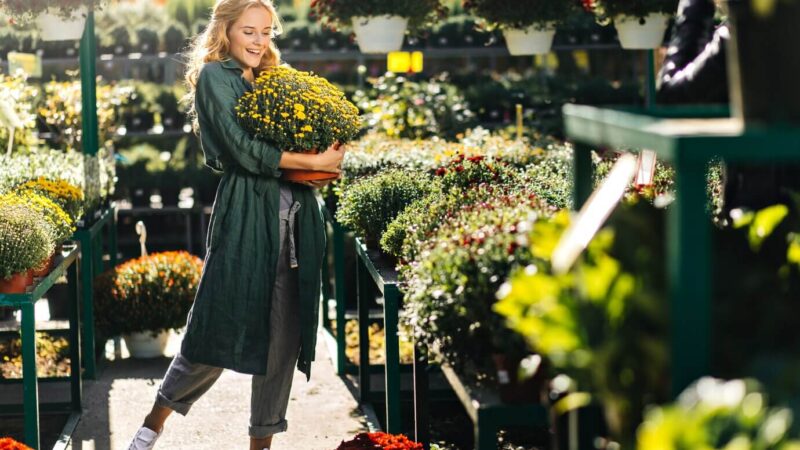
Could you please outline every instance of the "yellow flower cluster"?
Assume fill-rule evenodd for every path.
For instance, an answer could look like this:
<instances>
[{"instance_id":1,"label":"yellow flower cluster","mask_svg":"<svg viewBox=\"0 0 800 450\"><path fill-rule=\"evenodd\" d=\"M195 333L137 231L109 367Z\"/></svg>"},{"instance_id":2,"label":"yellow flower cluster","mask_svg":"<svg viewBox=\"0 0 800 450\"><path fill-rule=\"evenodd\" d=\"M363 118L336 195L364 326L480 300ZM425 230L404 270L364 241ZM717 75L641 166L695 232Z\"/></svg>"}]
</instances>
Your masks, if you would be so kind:
<instances>
[{"instance_id":1,"label":"yellow flower cluster","mask_svg":"<svg viewBox=\"0 0 800 450\"><path fill-rule=\"evenodd\" d=\"M68 214L57 204L48 198L33 191L18 191L0 195L0 204L11 206L18 205L24 206L38 213L43 217L49 228L49 232L53 242L60 243L69 238L75 230L74 222Z\"/></svg>"},{"instance_id":2,"label":"yellow flower cluster","mask_svg":"<svg viewBox=\"0 0 800 450\"><path fill-rule=\"evenodd\" d=\"M308 72L299 71L286 66L280 66L263 71L255 82L253 90L241 97L236 108L237 117L243 127L256 137L269 142L284 150L301 152L315 149L324 150L336 142L346 143L356 137L360 128L359 112L355 105L346 99L343 92L323 78Z\"/></svg>"},{"instance_id":3,"label":"yellow flower cluster","mask_svg":"<svg viewBox=\"0 0 800 450\"><path fill-rule=\"evenodd\" d=\"M83 206L85 198L83 191L79 188L62 179L52 180L42 177L25 182L16 187L17 192L30 191L44 196L56 203L70 216L73 221L77 221L83 215Z\"/></svg>"}]
</instances>

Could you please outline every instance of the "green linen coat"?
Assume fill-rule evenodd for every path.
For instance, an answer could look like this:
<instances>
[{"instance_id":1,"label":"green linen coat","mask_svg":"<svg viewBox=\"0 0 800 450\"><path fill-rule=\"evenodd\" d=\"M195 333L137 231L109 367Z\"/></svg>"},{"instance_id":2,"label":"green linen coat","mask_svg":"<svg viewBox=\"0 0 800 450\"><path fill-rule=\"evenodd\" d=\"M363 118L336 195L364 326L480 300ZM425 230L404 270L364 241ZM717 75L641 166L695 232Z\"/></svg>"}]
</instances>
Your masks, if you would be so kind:
<instances>
[{"instance_id":1,"label":"green linen coat","mask_svg":"<svg viewBox=\"0 0 800 450\"><path fill-rule=\"evenodd\" d=\"M181 352L190 361L251 374L265 374L269 358L270 316L273 287L279 250L279 163L282 151L262 141L254 139L237 123L234 108L238 100L252 85L242 77L242 69L233 59L205 64L199 74L195 102L206 166L223 173L217 192L209 227L204 268L193 306L189 314ZM321 283L321 270L326 239L322 212L312 188L290 182L294 201L300 203L295 226L300 310L301 348L296 367L310 377L310 368L315 352Z\"/></svg>"}]
</instances>

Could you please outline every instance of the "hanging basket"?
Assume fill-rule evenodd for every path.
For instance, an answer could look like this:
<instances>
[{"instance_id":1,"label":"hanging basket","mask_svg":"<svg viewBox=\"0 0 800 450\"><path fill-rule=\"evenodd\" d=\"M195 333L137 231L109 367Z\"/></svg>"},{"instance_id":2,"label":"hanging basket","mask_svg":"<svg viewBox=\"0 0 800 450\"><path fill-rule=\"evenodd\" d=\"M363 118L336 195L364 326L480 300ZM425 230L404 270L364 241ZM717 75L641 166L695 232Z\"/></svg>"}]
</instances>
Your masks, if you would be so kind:
<instances>
[{"instance_id":1,"label":"hanging basket","mask_svg":"<svg viewBox=\"0 0 800 450\"><path fill-rule=\"evenodd\" d=\"M408 19L398 16L378 16L362 17L353 17L353 27L359 48L362 53L371 53L384 54L393 51L397 51L402 48L403 40L408 23Z\"/></svg>"},{"instance_id":2,"label":"hanging basket","mask_svg":"<svg viewBox=\"0 0 800 450\"><path fill-rule=\"evenodd\" d=\"M544 54L549 53L552 46L553 39L556 31L554 27L547 25L543 29L536 25L523 29L504 29L503 32L509 52L513 56Z\"/></svg>"},{"instance_id":3,"label":"hanging basket","mask_svg":"<svg viewBox=\"0 0 800 450\"><path fill-rule=\"evenodd\" d=\"M127 349L133 358L153 358L163 356L169 339L169 331L165 330L155 335L149 331L127 334L123 335Z\"/></svg>"},{"instance_id":4,"label":"hanging basket","mask_svg":"<svg viewBox=\"0 0 800 450\"><path fill-rule=\"evenodd\" d=\"M661 47L670 17L669 15L661 13L653 13L642 19L637 17L627 16L617 16L614 20L614 24L617 31L621 46L625 49L652 49Z\"/></svg>"},{"instance_id":5,"label":"hanging basket","mask_svg":"<svg viewBox=\"0 0 800 450\"><path fill-rule=\"evenodd\" d=\"M40 31L42 41L54 41L77 40L82 38L88 11L84 5L72 11L71 18L65 19L51 9L39 15L36 20L37 25Z\"/></svg>"},{"instance_id":6,"label":"hanging basket","mask_svg":"<svg viewBox=\"0 0 800 450\"><path fill-rule=\"evenodd\" d=\"M800 23L800 5L797 1L787 2L777 1L771 14L759 15L753 11L750 1L732 1L728 1L730 25L730 38L728 42L728 59L729 88L732 116L742 119L747 127L757 124L778 124L800 126L800 60L796 36L797 28Z\"/></svg>"},{"instance_id":7,"label":"hanging basket","mask_svg":"<svg viewBox=\"0 0 800 450\"><path fill-rule=\"evenodd\" d=\"M0 293L12 294L25 293L28 286L33 283L33 277L30 270L25 272L19 273L13 275L7 279L0 278Z\"/></svg>"}]
</instances>

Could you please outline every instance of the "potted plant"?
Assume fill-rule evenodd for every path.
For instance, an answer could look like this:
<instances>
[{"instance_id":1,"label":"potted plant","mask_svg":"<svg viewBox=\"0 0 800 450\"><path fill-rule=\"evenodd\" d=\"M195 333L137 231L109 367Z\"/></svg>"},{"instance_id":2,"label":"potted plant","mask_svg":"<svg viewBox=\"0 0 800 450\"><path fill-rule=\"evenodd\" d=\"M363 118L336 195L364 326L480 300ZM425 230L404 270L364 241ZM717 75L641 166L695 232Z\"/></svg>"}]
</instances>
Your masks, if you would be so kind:
<instances>
[{"instance_id":1,"label":"potted plant","mask_svg":"<svg viewBox=\"0 0 800 450\"><path fill-rule=\"evenodd\" d=\"M287 151L310 153L323 152L335 144L344 144L354 139L360 130L360 120L357 108L345 97L344 93L325 79L308 72L298 71L285 65L264 70L255 81L253 90L243 95L236 106L236 115L242 127L256 137ZM282 170L283 178L292 181L322 180L336 178L336 173L302 170Z\"/></svg>"},{"instance_id":2,"label":"potted plant","mask_svg":"<svg viewBox=\"0 0 800 450\"><path fill-rule=\"evenodd\" d=\"M0 450L32 450L31 448L9 437L0 438Z\"/></svg>"},{"instance_id":3,"label":"potted plant","mask_svg":"<svg viewBox=\"0 0 800 450\"><path fill-rule=\"evenodd\" d=\"M337 221L342 225L352 230L356 236L364 238L368 247L375 250L379 241L390 223L411 203L428 195L434 188L434 183L425 175L410 171L396 170L390 170L377 175L360 179L346 189L342 196L336 215Z\"/></svg>"},{"instance_id":4,"label":"potted plant","mask_svg":"<svg viewBox=\"0 0 800 450\"><path fill-rule=\"evenodd\" d=\"M599 23L606 24L613 21L622 47L626 49L653 49L661 46L669 20L677 9L678 0L582 0L585 8L596 15Z\"/></svg>"},{"instance_id":5,"label":"potted plant","mask_svg":"<svg viewBox=\"0 0 800 450\"><path fill-rule=\"evenodd\" d=\"M796 40L792 38L800 21L800 0L781 1L771 0L731 0L725 3L729 10L730 38L728 42L728 55L729 90L733 116L743 119L746 125L770 123L779 123L800 126L800 88L796 81L800 73L800 60L797 56Z\"/></svg>"},{"instance_id":6,"label":"potted plant","mask_svg":"<svg viewBox=\"0 0 800 450\"><path fill-rule=\"evenodd\" d=\"M139 358L157 357L163 354L170 330L183 326L194 299L202 270L202 260L186 252L163 252L130 260L100 275L95 284L95 312L98 332L105 338L122 334L131 356Z\"/></svg>"},{"instance_id":7,"label":"potted plant","mask_svg":"<svg viewBox=\"0 0 800 450\"><path fill-rule=\"evenodd\" d=\"M37 268L52 254L54 247L53 238L43 218L34 210L21 203L6 202L0 197L0 293L23 293L32 282L31 270Z\"/></svg>"},{"instance_id":8,"label":"potted plant","mask_svg":"<svg viewBox=\"0 0 800 450\"><path fill-rule=\"evenodd\" d=\"M577 4L571 1L561 0L542 0L522 2L515 0L463 0L464 10L480 17L482 27L491 30L497 28L501 29L511 55L528 55L548 53L551 47L556 28L577 11Z\"/></svg>"},{"instance_id":9,"label":"potted plant","mask_svg":"<svg viewBox=\"0 0 800 450\"><path fill-rule=\"evenodd\" d=\"M86 19L88 15L88 8L96 3L92 0L41 0L37 1L15 0L2 0L0 4L13 18L23 21L35 20L40 32L40 36L44 41L77 40L82 37Z\"/></svg>"},{"instance_id":10,"label":"potted plant","mask_svg":"<svg viewBox=\"0 0 800 450\"><path fill-rule=\"evenodd\" d=\"M366 433L358 433L352 440L346 441L342 441L336 450L377 450L381 449L404 450L423 450L423 445L419 443L412 441L402 434L390 434L382 432Z\"/></svg>"},{"instance_id":11,"label":"potted plant","mask_svg":"<svg viewBox=\"0 0 800 450\"><path fill-rule=\"evenodd\" d=\"M404 0L396 1L374 0L363 0L358 2L335 0L311 0L312 14L321 19L324 25L336 29L354 29L360 50L364 53L386 53L401 49L406 29L410 28L412 32L417 32L446 14L446 9L441 0Z\"/></svg>"}]
</instances>

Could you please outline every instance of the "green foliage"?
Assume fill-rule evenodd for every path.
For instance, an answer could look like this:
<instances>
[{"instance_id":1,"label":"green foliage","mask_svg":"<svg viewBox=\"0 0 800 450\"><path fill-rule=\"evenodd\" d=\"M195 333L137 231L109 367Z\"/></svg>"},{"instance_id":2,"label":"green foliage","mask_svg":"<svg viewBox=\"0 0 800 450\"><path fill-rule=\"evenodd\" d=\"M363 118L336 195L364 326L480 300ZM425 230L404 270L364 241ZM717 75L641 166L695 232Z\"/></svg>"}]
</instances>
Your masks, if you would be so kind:
<instances>
[{"instance_id":1,"label":"green foliage","mask_svg":"<svg viewBox=\"0 0 800 450\"><path fill-rule=\"evenodd\" d=\"M434 78L427 81L415 82L388 72L382 77L371 81L372 88L366 91L357 91L353 100L364 113L365 121L364 125L371 129L377 130L391 137L418 139L438 137L453 141L456 136L475 124L474 116L459 89L447 82L445 77Z\"/></svg>"},{"instance_id":2,"label":"green foliage","mask_svg":"<svg viewBox=\"0 0 800 450\"><path fill-rule=\"evenodd\" d=\"M150 255L128 261L98 276L94 284L95 314L98 332L107 337L123 334L147 331L158 332L164 330L179 328L185 324L187 314L193 303L203 266L202 260L186 252L164 252Z\"/></svg>"},{"instance_id":3,"label":"green foliage","mask_svg":"<svg viewBox=\"0 0 800 450\"><path fill-rule=\"evenodd\" d=\"M541 210L541 204L525 191L504 196L496 196L485 203L466 205L438 228L430 239L422 244L416 262L403 267L401 274L405 289L403 320L413 331L417 342L423 343L440 355L444 361L460 370L475 370L483 375L491 372L491 353L506 353L511 357L524 355L526 351L522 338L506 328L503 319L492 310L495 299L494 293L514 267L531 262L530 252L520 246L515 234L518 224Z\"/></svg>"},{"instance_id":4,"label":"green foliage","mask_svg":"<svg viewBox=\"0 0 800 450\"><path fill-rule=\"evenodd\" d=\"M68 376L70 369L70 360L69 343L65 337L54 337L41 332L36 332L36 368L38 377L45 377ZM0 342L0 379L22 379L23 360L22 355L22 341L19 337Z\"/></svg>"},{"instance_id":5,"label":"green foliage","mask_svg":"<svg viewBox=\"0 0 800 450\"><path fill-rule=\"evenodd\" d=\"M678 4L678 0L583 0L584 4L589 5L589 9L595 13L603 22L611 20L620 15L643 18L652 13L661 13L669 15L675 14L677 10Z\"/></svg>"},{"instance_id":6,"label":"green foliage","mask_svg":"<svg viewBox=\"0 0 800 450\"><path fill-rule=\"evenodd\" d=\"M359 180L349 187L343 194L336 214L337 222L349 228L358 236L365 237L369 241L378 242L387 227L403 209L416 200L427 195L437 186L424 174L406 172L399 170L392 170L377 175Z\"/></svg>"},{"instance_id":7,"label":"green foliage","mask_svg":"<svg viewBox=\"0 0 800 450\"><path fill-rule=\"evenodd\" d=\"M643 408L648 403L661 401L666 397L668 365L667 328L668 305L664 296L664 279L663 218L661 213L645 203L620 208L612 217L611 225L596 235L582 256L567 273L555 274L550 267L550 256L570 222L566 213L530 225L527 238L535 265L517 271L499 291L496 311L508 319L509 326L525 337L533 349L549 359L556 370L576 380L579 389L598 394L605 406L614 437L625 443L632 441L636 425L640 422Z\"/></svg>"},{"instance_id":8,"label":"green foliage","mask_svg":"<svg viewBox=\"0 0 800 450\"><path fill-rule=\"evenodd\" d=\"M188 29L195 29L195 25L202 19L208 18L211 14L211 10L215 2L214 0L170 0L166 2L168 17L180 23Z\"/></svg>"},{"instance_id":9,"label":"green foliage","mask_svg":"<svg viewBox=\"0 0 800 450\"><path fill-rule=\"evenodd\" d=\"M490 28L498 27L505 28L526 28L533 25L544 26L551 24L555 25L563 23L569 16L579 12L577 1L555 0L520 1L516 0L463 0L463 6L466 12L471 13L483 19Z\"/></svg>"},{"instance_id":10,"label":"green foliage","mask_svg":"<svg viewBox=\"0 0 800 450\"><path fill-rule=\"evenodd\" d=\"M18 203L8 203L0 200L0 278L7 279L13 275L37 268L51 255L54 249L54 242L49 230L40 214L26 205Z\"/></svg>"},{"instance_id":11,"label":"green foliage","mask_svg":"<svg viewBox=\"0 0 800 450\"><path fill-rule=\"evenodd\" d=\"M679 449L770 450L800 450L800 441L792 431L793 415L789 409L769 407L766 393L759 384L752 380L737 380L725 381L707 377L699 380L685 390L674 403L654 408L647 413L644 423L639 427L636 448L644 450Z\"/></svg>"},{"instance_id":12,"label":"green foliage","mask_svg":"<svg viewBox=\"0 0 800 450\"><path fill-rule=\"evenodd\" d=\"M66 212L57 204L48 198L32 190L21 190L4 194L0 196L0 202L9 205L15 204L27 207L36 212L40 215L40 220L43 220L47 225L51 238L54 243L61 243L70 237L75 229L74 222Z\"/></svg>"},{"instance_id":13,"label":"green foliage","mask_svg":"<svg viewBox=\"0 0 800 450\"><path fill-rule=\"evenodd\" d=\"M74 10L82 6L87 6L94 3L99 9L106 1L74 0L0 0L0 7L17 20L28 21L32 19L49 8L53 9L58 16L65 18L70 18Z\"/></svg>"},{"instance_id":14,"label":"green foliage","mask_svg":"<svg viewBox=\"0 0 800 450\"><path fill-rule=\"evenodd\" d=\"M321 20L323 25L338 29L349 29L352 25L352 18L357 17L395 15L409 18L409 26L412 31L426 29L439 19L447 15L447 10L440 0L397 0L393 1L377 0L344 1L336 0L313 0L311 4L312 15Z\"/></svg>"},{"instance_id":15,"label":"green foliage","mask_svg":"<svg viewBox=\"0 0 800 450\"><path fill-rule=\"evenodd\" d=\"M547 150L540 156L526 166L522 176L522 183L542 200L548 204L558 209L570 208L572 204L573 178L572 157L572 149L568 147L554 147Z\"/></svg>"}]
</instances>

